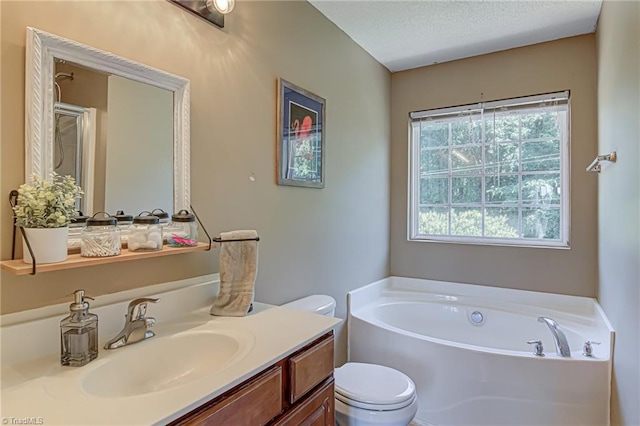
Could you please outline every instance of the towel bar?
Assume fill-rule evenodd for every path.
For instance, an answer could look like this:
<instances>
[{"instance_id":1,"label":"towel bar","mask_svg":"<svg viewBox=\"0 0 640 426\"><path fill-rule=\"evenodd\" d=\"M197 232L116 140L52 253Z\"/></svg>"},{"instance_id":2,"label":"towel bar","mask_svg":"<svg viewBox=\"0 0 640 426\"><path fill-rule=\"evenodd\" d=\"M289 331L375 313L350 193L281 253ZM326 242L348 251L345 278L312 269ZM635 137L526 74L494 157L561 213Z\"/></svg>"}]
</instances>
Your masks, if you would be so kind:
<instances>
[{"instance_id":1,"label":"towel bar","mask_svg":"<svg viewBox=\"0 0 640 426\"><path fill-rule=\"evenodd\" d=\"M212 240L218 243L231 242L250 241L260 241L260 238L258 237L254 238L238 239L228 239L224 240L219 237L213 237Z\"/></svg>"}]
</instances>

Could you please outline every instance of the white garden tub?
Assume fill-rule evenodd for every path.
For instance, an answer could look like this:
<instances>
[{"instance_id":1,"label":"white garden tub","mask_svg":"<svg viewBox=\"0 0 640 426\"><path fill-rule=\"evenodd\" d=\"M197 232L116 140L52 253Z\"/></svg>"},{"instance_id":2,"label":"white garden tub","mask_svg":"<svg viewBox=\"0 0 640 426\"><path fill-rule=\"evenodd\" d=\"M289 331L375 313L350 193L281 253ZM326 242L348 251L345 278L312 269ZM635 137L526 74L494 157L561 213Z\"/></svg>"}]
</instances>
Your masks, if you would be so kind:
<instances>
[{"instance_id":1,"label":"white garden tub","mask_svg":"<svg viewBox=\"0 0 640 426\"><path fill-rule=\"evenodd\" d=\"M425 424L442 425L608 425L613 341L613 330L597 302L590 298L396 277L390 277L348 293L349 360L386 365L404 372L416 382L419 402L417 420ZM557 356L551 332L546 324L538 322L539 315L556 320L567 337L572 357ZM544 348L544 357L534 356L530 340L541 340ZM588 340L601 343L593 346L593 357L583 356L583 345Z\"/></svg>"}]
</instances>

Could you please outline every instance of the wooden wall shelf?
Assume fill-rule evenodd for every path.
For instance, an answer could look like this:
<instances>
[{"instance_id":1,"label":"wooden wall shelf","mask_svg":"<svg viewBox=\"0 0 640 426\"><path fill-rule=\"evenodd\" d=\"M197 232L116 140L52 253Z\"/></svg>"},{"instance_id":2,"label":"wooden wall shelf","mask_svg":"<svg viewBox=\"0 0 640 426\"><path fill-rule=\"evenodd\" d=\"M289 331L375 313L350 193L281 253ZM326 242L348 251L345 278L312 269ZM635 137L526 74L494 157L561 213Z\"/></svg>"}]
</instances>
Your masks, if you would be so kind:
<instances>
[{"instance_id":1,"label":"wooden wall shelf","mask_svg":"<svg viewBox=\"0 0 640 426\"><path fill-rule=\"evenodd\" d=\"M198 243L198 245L193 247L174 247L164 246L162 250L147 252L131 252L124 248L119 256L106 257L83 257L79 254L70 254L64 262L45 264L37 264L36 273L79 268L105 264L115 263L181 254L191 253L197 251L203 251L208 249L209 243ZM26 275L32 273L32 265L29 263L24 263L22 259L0 261L0 269L8 271L16 275Z\"/></svg>"}]
</instances>

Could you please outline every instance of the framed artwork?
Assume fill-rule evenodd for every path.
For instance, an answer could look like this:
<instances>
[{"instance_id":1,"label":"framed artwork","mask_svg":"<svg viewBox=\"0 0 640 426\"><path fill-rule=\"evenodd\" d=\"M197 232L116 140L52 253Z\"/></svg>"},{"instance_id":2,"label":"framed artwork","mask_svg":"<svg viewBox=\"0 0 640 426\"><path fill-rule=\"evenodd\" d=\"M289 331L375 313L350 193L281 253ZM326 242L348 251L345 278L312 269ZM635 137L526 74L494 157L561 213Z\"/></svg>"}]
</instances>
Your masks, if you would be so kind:
<instances>
[{"instance_id":1,"label":"framed artwork","mask_svg":"<svg viewBox=\"0 0 640 426\"><path fill-rule=\"evenodd\" d=\"M277 146L277 184L303 187L324 188L325 138L325 99L284 80L279 78L278 83Z\"/></svg>"}]
</instances>

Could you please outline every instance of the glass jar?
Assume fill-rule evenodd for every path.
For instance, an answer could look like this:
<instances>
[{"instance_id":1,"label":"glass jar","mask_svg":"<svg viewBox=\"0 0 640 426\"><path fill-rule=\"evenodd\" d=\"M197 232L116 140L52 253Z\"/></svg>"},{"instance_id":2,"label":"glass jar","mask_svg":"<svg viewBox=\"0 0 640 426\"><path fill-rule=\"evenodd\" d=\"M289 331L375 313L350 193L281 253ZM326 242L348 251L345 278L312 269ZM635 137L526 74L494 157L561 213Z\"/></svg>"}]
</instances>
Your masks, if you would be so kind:
<instances>
[{"instance_id":1,"label":"glass jar","mask_svg":"<svg viewBox=\"0 0 640 426\"><path fill-rule=\"evenodd\" d=\"M86 226L86 222L88 218L90 217L83 214L82 211L77 211L77 215L72 219L69 225L69 229L76 228L82 228Z\"/></svg>"},{"instance_id":2,"label":"glass jar","mask_svg":"<svg viewBox=\"0 0 640 426\"><path fill-rule=\"evenodd\" d=\"M156 215L159 219L159 223L163 225L168 224L169 222L169 214L161 208L157 208L151 211L151 215Z\"/></svg>"},{"instance_id":3,"label":"glass jar","mask_svg":"<svg viewBox=\"0 0 640 426\"><path fill-rule=\"evenodd\" d=\"M197 238L198 230L195 216L186 210L181 210L176 214L172 214L172 220L166 229L168 232L167 241L170 247L183 247L196 246L198 242Z\"/></svg>"},{"instance_id":4,"label":"glass jar","mask_svg":"<svg viewBox=\"0 0 640 426\"><path fill-rule=\"evenodd\" d=\"M132 252L139 251L154 251L161 250L163 243L162 230L159 219L158 217L147 212L144 212L133 218L133 223L129 226L128 245L128 250Z\"/></svg>"},{"instance_id":5,"label":"glass jar","mask_svg":"<svg viewBox=\"0 0 640 426\"><path fill-rule=\"evenodd\" d=\"M77 213L71 221L68 227L68 249L73 250L80 249L81 245L81 236L87 220L90 216L84 215L81 211L77 211Z\"/></svg>"},{"instance_id":6,"label":"glass jar","mask_svg":"<svg viewBox=\"0 0 640 426\"><path fill-rule=\"evenodd\" d=\"M82 229L81 236L81 256L86 257L106 257L119 255L121 251L120 231L117 225L117 220L106 213L100 212L86 220L86 226ZM103 217L95 217L99 215L103 215Z\"/></svg>"},{"instance_id":7,"label":"glass jar","mask_svg":"<svg viewBox=\"0 0 640 426\"><path fill-rule=\"evenodd\" d=\"M124 230L128 228L133 222L133 216L124 213L123 210L118 210L115 215L112 216L117 220L118 224L118 227L122 230Z\"/></svg>"},{"instance_id":8,"label":"glass jar","mask_svg":"<svg viewBox=\"0 0 640 426\"><path fill-rule=\"evenodd\" d=\"M121 245L126 246L128 243L129 229L133 221L133 216L124 213L123 210L119 210L113 216L118 222L118 226L121 232Z\"/></svg>"}]
</instances>

